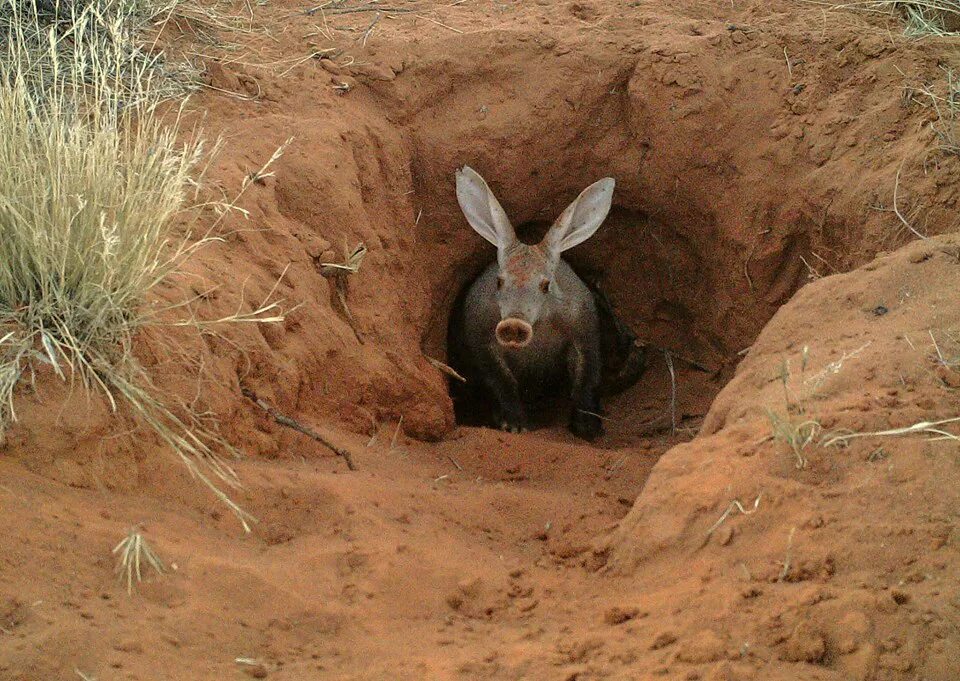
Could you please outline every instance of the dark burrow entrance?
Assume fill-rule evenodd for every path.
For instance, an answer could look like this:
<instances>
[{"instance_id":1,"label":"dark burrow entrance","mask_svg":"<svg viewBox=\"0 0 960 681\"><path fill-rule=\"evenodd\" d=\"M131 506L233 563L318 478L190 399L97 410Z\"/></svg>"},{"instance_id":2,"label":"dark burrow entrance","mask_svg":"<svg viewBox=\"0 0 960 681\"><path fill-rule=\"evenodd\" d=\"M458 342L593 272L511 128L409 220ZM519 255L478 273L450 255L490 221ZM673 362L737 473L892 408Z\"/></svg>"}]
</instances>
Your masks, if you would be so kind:
<instances>
[{"instance_id":1,"label":"dark burrow entrance","mask_svg":"<svg viewBox=\"0 0 960 681\"><path fill-rule=\"evenodd\" d=\"M631 388L605 399L606 435L595 443L602 447L631 446L663 432L695 433L713 401L765 324L812 274L805 264L811 253L824 254L835 272L850 268L850 251L864 233L862 204L849 199L861 191L851 187L842 205L832 184L826 191L811 174L811 162L785 140L783 154L771 154L771 130L784 115L776 99L757 103L751 94L767 82L760 71L747 70L727 88L713 82L684 89L663 75L663 63L674 62L656 52L635 57L616 52L588 68L539 59L535 45L491 38L491 59L480 79L466 66L456 73L424 71L424 82L470 82L470 92L433 85L416 99L423 104L410 130L417 242L422 248L414 264L419 277L429 271L431 316L420 346L426 355L456 363L456 339L448 336L450 317L471 281L495 257L494 248L471 230L457 205L453 173L467 163L485 178L524 242L534 242L584 187L605 176L616 180L612 211L594 236L563 255L573 268L607 296L616 314L646 347L647 369ZM548 401L535 423L545 425L531 435L548 436L565 428L566 404ZM488 421L490 405L457 396L456 415L462 425ZM716 76L715 54L703 54L682 68Z\"/></svg>"}]
</instances>

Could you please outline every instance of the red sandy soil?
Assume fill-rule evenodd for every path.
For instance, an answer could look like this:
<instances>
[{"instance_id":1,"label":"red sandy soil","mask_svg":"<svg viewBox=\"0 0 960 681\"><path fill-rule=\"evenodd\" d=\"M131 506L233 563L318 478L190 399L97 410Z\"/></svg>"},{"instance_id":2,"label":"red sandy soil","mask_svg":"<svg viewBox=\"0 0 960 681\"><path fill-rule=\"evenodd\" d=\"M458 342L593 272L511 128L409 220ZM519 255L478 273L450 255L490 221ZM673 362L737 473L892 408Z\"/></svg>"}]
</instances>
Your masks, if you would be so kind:
<instances>
[{"instance_id":1,"label":"red sandy soil","mask_svg":"<svg viewBox=\"0 0 960 681\"><path fill-rule=\"evenodd\" d=\"M936 113L918 89L941 86L955 58L951 40L907 41L897 21L786 1L392 2L404 12L368 13L303 15L293 0L253 6L255 30L231 34L206 62L207 87L191 103L206 132L225 142L206 179L229 196L288 138L294 138L271 175L254 182L223 234L159 291L155 303L201 293L197 314L213 319L262 301L273 287L291 311L283 325L222 328L218 334L146 330L137 353L170 399L219 415L223 435L247 455L235 465L244 487L232 496L259 520L249 534L146 430L44 376L18 397L19 423L9 431L0 459L0 679L324 679L465 679L954 680L960 677L960 474L957 442L918 435L853 438L846 447L810 444L798 453L771 437L771 418L833 430L876 431L957 416L960 381L960 238L944 235L954 228L959 164L937 148ZM619 311L644 340L709 368L699 372L677 358L676 430L671 428L670 376L658 351L640 383L608 403L607 436L588 446L556 424L520 436L455 425L445 377L426 358L444 359L446 323L456 293L493 254L458 214L452 172L466 162L486 176L517 224L551 219L588 183L607 174L617 178L616 209L596 237L570 254L575 266L596 273ZM116 580L111 549L135 522L171 568L162 576L149 574L131 597ZM240 393L243 386L353 451L357 472L311 439L275 424ZM362 240L370 250L347 295L356 335L319 267Z\"/></svg>"}]
</instances>

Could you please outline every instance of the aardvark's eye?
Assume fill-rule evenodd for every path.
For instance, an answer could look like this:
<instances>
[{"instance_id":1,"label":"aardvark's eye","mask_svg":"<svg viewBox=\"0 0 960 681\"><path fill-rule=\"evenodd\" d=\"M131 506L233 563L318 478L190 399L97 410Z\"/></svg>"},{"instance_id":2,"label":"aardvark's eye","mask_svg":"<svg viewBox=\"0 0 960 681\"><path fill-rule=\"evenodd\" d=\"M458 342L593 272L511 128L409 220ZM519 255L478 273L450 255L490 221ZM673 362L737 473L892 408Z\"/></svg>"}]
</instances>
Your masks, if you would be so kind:
<instances>
[{"instance_id":1,"label":"aardvark's eye","mask_svg":"<svg viewBox=\"0 0 960 681\"><path fill-rule=\"evenodd\" d=\"M498 290L502 288L504 284L504 278L501 276L497 278L497 282L496 285Z\"/></svg>"},{"instance_id":2,"label":"aardvark's eye","mask_svg":"<svg viewBox=\"0 0 960 681\"><path fill-rule=\"evenodd\" d=\"M543 279L540 284L540 290L545 294L549 292L550 288L550 279Z\"/></svg>"}]
</instances>

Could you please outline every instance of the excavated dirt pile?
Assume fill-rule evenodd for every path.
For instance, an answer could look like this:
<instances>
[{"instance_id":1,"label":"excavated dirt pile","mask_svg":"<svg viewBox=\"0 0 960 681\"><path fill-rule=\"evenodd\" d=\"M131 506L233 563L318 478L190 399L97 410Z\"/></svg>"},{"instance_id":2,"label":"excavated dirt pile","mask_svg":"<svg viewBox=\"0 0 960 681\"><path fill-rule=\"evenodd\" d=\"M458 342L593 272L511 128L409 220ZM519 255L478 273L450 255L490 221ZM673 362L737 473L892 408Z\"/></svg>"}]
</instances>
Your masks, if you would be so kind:
<instances>
[{"instance_id":1,"label":"excavated dirt pile","mask_svg":"<svg viewBox=\"0 0 960 681\"><path fill-rule=\"evenodd\" d=\"M285 0L256 8L260 31L238 37L250 58L210 60L194 108L226 145L206 177L228 195L289 139L272 175L257 178L224 229L224 242L205 250L159 292L155 304L196 295L196 313L214 319L274 296L292 310L281 325L230 327L215 334L145 332L137 352L163 390L198 413L216 413L223 436L245 453L233 499L259 519L250 535L137 424L42 374L18 399L19 422L0 451L0 501L8 522L0 537L0 679L109 678L552 679L954 679L960 677L957 442L905 427L957 416L960 247L953 229L959 164L937 148L945 124L922 91L937 87L954 58L949 40L907 41L896 19L780 2L532 2L400 3L392 10L341 1L314 13ZM447 360L447 325L457 295L494 254L463 220L454 195L454 170L465 163L481 171L524 236L533 237L587 185L604 175L617 178L613 213L595 237L568 254L575 268L597 280L622 318L648 346L649 368L636 385L607 402L607 434L591 446L575 439L558 422L520 436L456 424L446 376L431 360ZM110 549L137 522L169 566L130 595L115 581ZM359 470L351 472L323 446L275 423L240 393L246 388L352 451ZM327 267L360 243L368 249L359 271L346 277L345 309Z\"/></svg>"}]
</instances>

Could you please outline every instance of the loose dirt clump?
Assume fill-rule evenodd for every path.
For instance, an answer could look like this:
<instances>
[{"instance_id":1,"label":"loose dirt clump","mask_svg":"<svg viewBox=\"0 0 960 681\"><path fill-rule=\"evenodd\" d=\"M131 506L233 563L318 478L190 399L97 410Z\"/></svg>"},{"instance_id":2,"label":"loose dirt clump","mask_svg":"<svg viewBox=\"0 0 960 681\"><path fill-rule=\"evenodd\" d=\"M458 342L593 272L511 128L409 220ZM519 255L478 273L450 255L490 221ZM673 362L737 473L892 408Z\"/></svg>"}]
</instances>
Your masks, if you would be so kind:
<instances>
[{"instance_id":1,"label":"loose dirt clump","mask_svg":"<svg viewBox=\"0 0 960 681\"><path fill-rule=\"evenodd\" d=\"M206 318L219 318L272 293L297 307L282 324L139 339L138 354L160 386L200 414L219 414L221 435L244 452L235 501L261 521L245 536L228 513L166 458L159 443L117 423L108 406L38 377L34 389L18 395L19 422L2 449L0 495L10 531L0 534L0 626L0 678L212 678L433 679L671 678L708 679L954 679L959 673L956 440L914 433L850 437L954 418L960 351L960 240L952 234L959 164L939 151L934 109L904 91L941 80L945 39L914 42L899 37L897 20L769 0L741 8L726 2L401 3L394 9L345 1L314 10L285 1L253 9L265 33L242 34L250 58L210 60L207 87L193 105L227 142L207 178L228 193L292 137L273 173L257 179L224 227L223 242L203 252L159 292L164 301L191 290ZM480 171L530 239L587 184L606 175L617 178L614 211L594 238L569 254L574 267L595 280L649 351L649 369L635 386L608 401L607 435L592 447L572 438L558 421L521 436L457 425L442 363L448 358L447 325L458 292L494 255L460 217L452 175L465 162ZM115 580L110 549L137 523L168 570L149 575L130 597ZM351 452L357 471L318 442L274 422L243 390ZM363 243L367 255L340 295L324 269Z\"/></svg>"}]
</instances>

